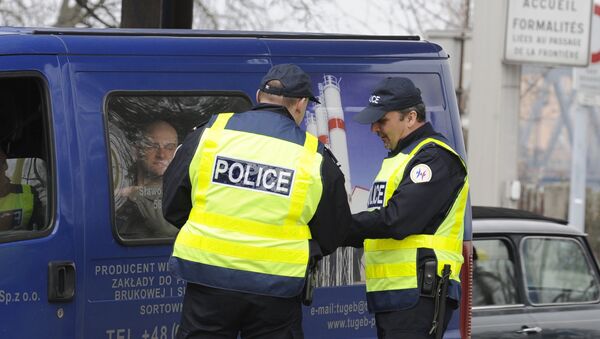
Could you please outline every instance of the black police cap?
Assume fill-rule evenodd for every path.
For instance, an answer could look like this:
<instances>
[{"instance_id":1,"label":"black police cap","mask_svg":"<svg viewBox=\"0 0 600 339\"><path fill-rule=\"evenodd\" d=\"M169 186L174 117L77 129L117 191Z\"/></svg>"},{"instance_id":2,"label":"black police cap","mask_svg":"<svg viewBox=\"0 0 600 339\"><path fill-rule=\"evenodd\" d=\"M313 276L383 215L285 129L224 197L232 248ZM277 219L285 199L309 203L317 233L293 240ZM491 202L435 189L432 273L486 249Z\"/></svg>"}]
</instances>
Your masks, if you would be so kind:
<instances>
[{"instance_id":1,"label":"black police cap","mask_svg":"<svg viewBox=\"0 0 600 339\"><path fill-rule=\"evenodd\" d=\"M267 93L288 97L297 98L309 98L312 102L320 103L311 90L311 80L308 74L304 72L301 68L293 64L280 64L272 67L269 71L263 78L260 86L260 90ZM267 83L272 80L279 80L284 88L278 88L268 85Z\"/></svg>"},{"instance_id":2,"label":"black police cap","mask_svg":"<svg viewBox=\"0 0 600 339\"><path fill-rule=\"evenodd\" d=\"M400 111L413 106L423 103L420 89L416 87L410 79L403 77L388 77L381 81L374 89L369 99L369 105L353 117L354 121L364 124L371 124L382 118L387 112L394 111Z\"/></svg>"}]
</instances>

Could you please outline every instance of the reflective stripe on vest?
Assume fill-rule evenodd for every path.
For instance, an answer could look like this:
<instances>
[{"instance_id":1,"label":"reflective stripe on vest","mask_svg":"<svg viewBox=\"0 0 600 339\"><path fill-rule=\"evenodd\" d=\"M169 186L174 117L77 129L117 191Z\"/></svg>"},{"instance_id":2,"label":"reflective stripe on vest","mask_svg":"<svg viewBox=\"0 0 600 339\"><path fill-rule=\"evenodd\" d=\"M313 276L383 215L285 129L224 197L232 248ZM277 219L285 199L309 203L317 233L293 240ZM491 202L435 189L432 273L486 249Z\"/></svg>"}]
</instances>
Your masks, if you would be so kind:
<instances>
[{"instance_id":1,"label":"reflective stripe on vest","mask_svg":"<svg viewBox=\"0 0 600 339\"><path fill-rule=\"evenodd\" d=\"M277 280L281 285L282 277L294 278L296 282L289 285L298 286L297 282L305 277L309 254L308 240L311 236L308 222L314 214L322 193L320 170L322 156L317 152L318 140L307 132L304 146L273 137L240 131L224 129L233 113L220 113L212 125L203 132L198 148L190 165L190 179L192 183L193 208L187 221L176 239L173 256L188 261L230 270L278 276ZM261 286L247 286L245 292L284 296L297 295L300 291L273 292L276 288L269 286L269 278L261 280ZM231 285L226 281L221 281L217 287L226 289ZM193 282L204 283L201 277L194 277ZM206 281L214 281L214 277L209 277Z\"/></svg>"},{"instance_id":2,"label":"reflective stripe on vest","mask_svg":"<svg viewBox=\"0 0 600 339\"><path fill-rule=\"evenodd\" d=\"M20 193L10 193L4 197L0 198L0 217L4 217L4 216L12 218L12 223L10 226L13 228L22 228L28 225L33 213L34 196L31 190L31 186L22 184L24 185L20 185L23 191Z\"/></svg>"},{"instance_id":3,"label":"reflective stripe on vest","mask_svg":"<svg viewBox=\"0 0 600 339\"><path fill-rule=\"evenodd\" d=\"M438 263L438 275L440 275L445 264L450 264L452 270L451 279L459 282L460 270L463 262L462 249L464 226L464 220L469 186L467 176L465 181L449 211L446 217L433 235L422 234L409 236L402 240L386 239L366 239L364 245L366 266L367 292L417 289L417 248L429 248L434 250ZM384 159L381 169L374 182L369 199L369 210L385 207L403 178L407 165L414 156L427 144L434 143L447 150L459 158L466 170L466 164L453 149L442 141L432 138L422 140L409 154L400 153L393 157ZM378 200L376 189L384 189L380 194L382 199ZM382 206L377 206L378 201Z\"/></svg>"}]
</instances>

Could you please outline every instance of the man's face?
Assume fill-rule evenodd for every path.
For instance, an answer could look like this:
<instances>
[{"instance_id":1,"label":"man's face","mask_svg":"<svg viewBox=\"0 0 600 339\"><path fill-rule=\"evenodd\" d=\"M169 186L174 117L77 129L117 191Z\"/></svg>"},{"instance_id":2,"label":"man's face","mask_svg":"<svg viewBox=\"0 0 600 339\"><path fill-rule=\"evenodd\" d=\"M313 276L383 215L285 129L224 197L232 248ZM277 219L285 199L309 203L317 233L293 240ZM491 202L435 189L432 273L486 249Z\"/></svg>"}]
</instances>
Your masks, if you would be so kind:
<instances>
[{"instance_id":1,"label":"man's face","mask_svg":"<svg viewBox=\"0 0 600 339\"><path fill-rule=\"evenodd\" d=\"M376 134L382 139L385 148L391 151L395 149L399 142L409 134L410 134L409 125L409 113L403 117L399 111L391 111L386 113L383 117L371 125L371 131Z\"/></svg>"},{"instance_id":2,"label":"man's face","mask_svg":"<svg viewBox=\"0 0 600 339\"><path fill-rule=\"evenodd\" d=\"M163 121L159 121L149 126L142 144L141 152L142 158L142 164L147 173L151 176L162 176L172 159L177 146L177 132L171 125Z\"/></svg>"}]
</instances>

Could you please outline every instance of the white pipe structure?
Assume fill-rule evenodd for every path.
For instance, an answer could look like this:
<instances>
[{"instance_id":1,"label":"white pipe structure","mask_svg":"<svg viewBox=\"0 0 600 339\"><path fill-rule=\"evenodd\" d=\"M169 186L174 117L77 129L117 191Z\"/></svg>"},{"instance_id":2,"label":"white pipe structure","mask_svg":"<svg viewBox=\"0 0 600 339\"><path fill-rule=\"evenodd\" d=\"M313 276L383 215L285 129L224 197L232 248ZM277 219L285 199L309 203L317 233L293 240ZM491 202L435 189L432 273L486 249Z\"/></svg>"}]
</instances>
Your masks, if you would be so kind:
<instances>
[{"instance_id":1,"label":"white pipe structure","mask_svg":"<svg viewBox=\"0 0 600 339\"><path fill-rule=\"evenodd\" d=\"M323 97L328 117L329 139L331 145L331 149L340 164L341 170L345 177L345 185L346 191L350 199L351 189L351 182L347 141L344 118L344 113L342 108L341 93L338 79L331 75L324 75L323 90Z\"/></svg>"},{"instance_id":2,"label":"white pipe structure","mask_svg":"<svg viewBox=\"0 0 600 339\"><path fill-rule=\"evenodd\" d=\"M323 104L317 104L315 107L315 111L318 137L319 141L328 146L330 146L330 139L328 127L328 118L326 109Z\"/></svg>"},{"instance_id":3,"label":"white pipe structure","mask_svg":"<svg viewBox=\"0 0 600 339\"><path fill-rule=\"evenodd\" d=\"M307 110L306 112L305 119L306 131L316 137L318 137L317 128L317 123L315 113L312 112Z\"/></svg>"},{"instance_id":4,"label":"white pipe structure","mask_svg":"<svg viewBox=\"0 0 600 339\"><path fill-rule=\"evenodd\" d=\"M321 104L315 104L315 111L317 127L318 138L324 145L330 146L329 130L328 125L328 118L327 111L324 104L323 87L320 82L318 85L319 90L319 94L318 98Z\"/></svg>"},{"instance_id":5,"label":"white pipe structure","mask_svg":"<svg viewBox=\"0 0 600 339\"><path fill-rule=\"evenodd\" d=\"M350 175L347 144L344 120L344 113L342 109L339 81L331 75L324 75L324 82L318 84L319 90L319 101L323 104L315 106L315 110L319 139L324 143L329 146L333 153L340 163L341 170L345 177L345 187L350 203L352 199ZM359 281L364 281L364 266L361 262L362 252L350 247L343 247L338 249L320 262L320 273L318 279L318 286L336 286L350 284Z\"/></svg>"}]
</instances>

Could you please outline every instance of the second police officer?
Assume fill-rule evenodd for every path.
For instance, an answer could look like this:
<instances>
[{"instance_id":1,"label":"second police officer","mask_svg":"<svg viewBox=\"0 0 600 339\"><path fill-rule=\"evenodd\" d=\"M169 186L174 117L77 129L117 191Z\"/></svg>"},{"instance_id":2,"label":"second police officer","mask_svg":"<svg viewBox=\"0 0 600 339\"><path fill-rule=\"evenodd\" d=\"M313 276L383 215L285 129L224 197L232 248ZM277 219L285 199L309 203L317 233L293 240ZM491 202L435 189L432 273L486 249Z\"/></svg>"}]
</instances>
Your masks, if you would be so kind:
<instances>
[{"instance_id":1,"label":"second police officer","mask_svg":"<svg viewBox=\"0 0 600 339\"><path fill-rule=\"evenodd\" d=\"M366 108L353 117L356 122L371 125L371 131L380 137L390 153L384 160L371 188L366 211L354 215L354 220L347 244L357 247L364 246L365 256L367 299L370 311L375 313L378 338L440 338L460 297L459 273L463 262L462 247L464 219L469 187L465 163L442 135L434 131L430 123L426 122L426 112L420 91L409 78L391 77L381 81L373 91Z\"/></svg>"}]
</instances>

